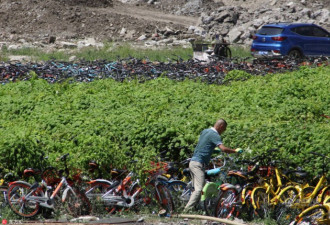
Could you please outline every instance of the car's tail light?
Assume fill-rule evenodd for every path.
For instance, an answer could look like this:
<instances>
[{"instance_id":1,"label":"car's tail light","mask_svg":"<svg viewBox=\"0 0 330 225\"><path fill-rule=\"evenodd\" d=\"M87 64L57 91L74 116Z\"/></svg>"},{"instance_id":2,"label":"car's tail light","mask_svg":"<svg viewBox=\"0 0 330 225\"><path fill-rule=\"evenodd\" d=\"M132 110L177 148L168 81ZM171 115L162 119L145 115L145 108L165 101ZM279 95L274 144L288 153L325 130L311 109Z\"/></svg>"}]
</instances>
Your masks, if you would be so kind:
<instances>
[{"instance_id":1,"label":"car's tail light","mask_svg":"<svg viewBox=\"0 0 330 225\"><path fill-rule=\"evenodd\" d=\"M279 36L275 37L272 37L272 40L277 41L283 41L287 39L287 37Z\"/></svg>"},{"instance_id":2,"label":"car's tail light","mask_svg":"<svg viewBox=\"0 0 330 225\"><path fill-rule=\"evenodd\" d=\"M251 47L251 52L255 52L257 50L252 48Z\"/></svg>"},{"instance_id":3,"label":"car's tail light","mask_svg":"<svg viewBox=\"0 0 330 225\"><path fill-rule=\"evenodd\" d=\"M274 53L280 53L280 50L273 50Z\"/></svg>"},{"instance_id":4,"label":"car's tail light","mask_svg":"<svg viewBox=\"0 0 330 225\"><path fill-rule=\"evenodd\" d=\"M253 40L256 40L257 38L256 34L255 36L254 34L252 37Z\"/></svg>"}]
</instances>

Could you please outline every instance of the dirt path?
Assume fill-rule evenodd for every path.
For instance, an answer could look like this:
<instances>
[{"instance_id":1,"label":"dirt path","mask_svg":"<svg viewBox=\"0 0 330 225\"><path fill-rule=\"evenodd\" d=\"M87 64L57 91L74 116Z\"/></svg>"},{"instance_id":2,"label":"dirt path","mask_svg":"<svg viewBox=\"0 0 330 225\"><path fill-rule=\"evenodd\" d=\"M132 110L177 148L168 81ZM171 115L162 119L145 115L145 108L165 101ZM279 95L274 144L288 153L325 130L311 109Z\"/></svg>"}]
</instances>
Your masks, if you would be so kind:
<instances>
[{"instance_id":1,"label":"dirt path","mask_svg":"<svg viewBox=\"0 0 330 225\"><path fill-rule=\"evenodd\" d=\"M117 14L127 16L129 16L146 21L147 22L160 22L178 25L188 27L192 25L196 25L198 19L197 17L181 16L170 14L166 14L160 11L142 6L136 7L138 6L127 4L125 4L115 1L113 7L111 8L99 8L95 10L97 11L107 13L112 12L110 13Z\"/></svg>"}]
</instances>

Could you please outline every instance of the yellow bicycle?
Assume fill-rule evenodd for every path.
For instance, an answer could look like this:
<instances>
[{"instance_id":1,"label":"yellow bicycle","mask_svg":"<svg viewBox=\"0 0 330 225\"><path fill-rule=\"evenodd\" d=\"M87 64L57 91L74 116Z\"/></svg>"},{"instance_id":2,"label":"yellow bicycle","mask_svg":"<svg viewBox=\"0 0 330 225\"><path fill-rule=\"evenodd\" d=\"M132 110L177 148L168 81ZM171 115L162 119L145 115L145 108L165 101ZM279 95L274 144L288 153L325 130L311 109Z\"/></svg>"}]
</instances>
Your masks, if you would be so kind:
<instances>
[{"instance_id":1,"label":"yellow bicycle","mask_svg":"<svg viewBox=\"0 0 330 225\"><path fill-rule=\"evenodd\" d=\"M328 170L326 169L327 164L326 160L330 158L322 154L316 153L311 153L318 156L321 156L323 159L322 172L320 177L315 187L311 186L307 183L296 183L296 185L290 185L284 188L279 195L279 199L286 199L285 201L286 207L302 210L317 202L322 203L326 197L330 195L330 187L329 183L326 185L328 177L327 174Z\"/></svg>"},{"instance_id":2,"label":"yellow bicycle","mask_svg":"<svg viewBox=\"0 0 330 225\"><path fill-rule=\"evenodd\" d=\"M317 225L325 224L329 225L330 223L330 196L327 196L324 200L323 204L317 204L310 207L306 209L297 216L295 220L294 225L304 225L302 224Z\"/></svg>"},{"instance_id":3,"label":"yellow bicycle","mask_svg":"<svg viewBox=\"0 0 330 225\"><path fill-rule=\"evenodd\" d=\"M288 177L284 172L283 173L277 165L279 162L271 160L269 155L264 157L269 161L263 166L264 170L264 174L261 174L261 178L259 182L260 184L253 189L251 195L252 206L253 206L256 213L259 217L264 218L268 216L272 210L270 209L275 209L275 206L285 201L286 196L279 196L284 186L293 182Z\"/></svg>"}]
</instances>

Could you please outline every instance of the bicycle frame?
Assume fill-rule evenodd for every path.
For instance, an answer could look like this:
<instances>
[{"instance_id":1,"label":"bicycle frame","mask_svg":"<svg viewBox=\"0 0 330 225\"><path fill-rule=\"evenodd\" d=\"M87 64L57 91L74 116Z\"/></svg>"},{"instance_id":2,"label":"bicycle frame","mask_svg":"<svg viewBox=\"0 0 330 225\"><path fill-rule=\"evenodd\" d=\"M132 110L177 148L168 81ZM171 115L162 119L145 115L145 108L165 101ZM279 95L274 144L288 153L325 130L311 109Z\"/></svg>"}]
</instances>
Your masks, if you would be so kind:
<instances>
[{"instance_id":1,"label":"bicycle frame","mask_svg":"<svg viewBox=\"0 0 330 225\"><path fill-rule=\"evenodd\" d=\"M299 184L294 186L292 185L285 188L284 188L275 200L278 201L283 193L287 190L291 188L295 188L297 190L298 194L299 203L295 203L291 206L294 208L304 209L305 208L311 203L313 199L317 196L317 200L321 203L322 199L322 194L330 185L323 187L323 185L326 181L326 179L327 179L325 174L323 174L320 178L317 184L314 188L313 192L309 195L304 195L304 189L306 188L310 188L310 186L306 187L306 185L304 184Z\"/></svg>"},{"instance_id":2,"label":"bicycle frame","mask_svg":"<svg viewBox=\"0 0 330 225\"><path fill-rule=\"evenodd\" d=\"M322 175L321 176L318 182L310 195L305 195L304 191L308 188L312 188L305 185L307 185L308 184L304 184L292 185L287 187L280 193L279 197L280 197L282 193L290 188L297 190L299 202L295 203L290 207L301 209L303 209L309 206L313 200L317 195L317 202L322 203L324 195L326 190L330 190L330 186L329 184L323 187L323 184L327 182L327 173L326 164L327 166L326 160L330 158L326 156L318 153L312 152L311 153L311 154L323 157ZM278 199L276 199L277 203Z\"/></svg>"},{"instance_id":3,"label":"bicycle frame","mask_svg":"<svg viewBox=\"0 0 330 225\"><path fill-rule=\"evenodd\" d=\"M105 193L101 195L101 199L103 200L105 205L112 206L117 206L121 207L130 208L135 205L136 200L138 195L143 191L139 184L140 182L138 178L136 181L132 181L132 177L134 176L134 172L130 172L122 181L116 184L112 185L114 187L112 187ZM155 188L156 192L156 197L157 197L161 200L160 194L158 189L158 185L163 183L161 181L157 180L157 176L153 175L151 175L147 180L145 184L147 186L151 186ZM88 193L91 191L87 191L86 194L90 199L91 195ZM148 203L147 200L143 199L145 203ZM137 187L137 189L135 190L132 188ZM130 191L134 190L134 194Z\"/></svg>"},{"instance_id":4,"label":"bicycle frame","mask_svg":"<svg viewBox=\"0 0 330 225\"><path fill-rule=\"evenodd\" d=\"M297 216L295 220L295 224L296 224L302 221L303 217L308 213L313 211L314 210L319 208L323 209L322 212L321 218L317 219L317 224L329 224L330 222L330 196L329 196L323 201L325 202L323 205L317 204L310 207L306 209Z\"/></svg>"},{"instance_id":5,"label":"bicycle frame","mask_svg":"<svg viewBox=\"0 0 330 225\"><path fill-rule=\"evenodd\" d=\"M224 157L224 161L222 166L217 168L216 167L214 163L213 164L214 168L215 169L209 170L205 173L213 173L217 175L220 175L220 179L216 180L215 182L207 181L202 190L201 199L201 201L203 201L207 198L215 198L217 195L220 189L220 186L221 184L226 182L227 172L228 171L223 170L225 167L227 163L226 157L225 159ZM215 158L211 160L212 162L220 157L215 157Z\"/></svg>"},{"instance_id":6,"label":"bicycle frame","mask_svg":"<svg viewBox=\"0 0 330 225\"><path fill-rule=\"evenodd\" d=\"M62 177L60 182L57 186L53 193L49 197L48 194L48 190L44 191L45 186L47 188L46 184L43 181L41 186L37 183L31 186L30 190L31 190L25 197L26 200L36 203L38 203L43 207L50 208L54 208L54 200L57 195L63 186L65 187L64 192L63 190L61 201L65 202L67 195L69 191L73 193L75 197L76 195L72 188L67 181L65 177ZM35 193L37 193L41 196L34 196Z\"/></svg>"},{"instance_id":7,"label":"bicycle frame","mask_svg":"<svg viewBox=\"0 0 330 225\"><path fill-rule=\"evenodd\" d=\"M267 200L268 204L272 205L276 205L278 202L276 201L279 194L283 185L282 183L281 174L280 170L276 167L275 168L274 167L277 184L275 187L275 181L273 177L272 176L269 180L269 182L264 181L262 185L254 188L251 194L252 196L252 204L255 210L256 209L258 208L253 197L257 189L265 189L268 197Z\"/></svg>"}]
</instances>

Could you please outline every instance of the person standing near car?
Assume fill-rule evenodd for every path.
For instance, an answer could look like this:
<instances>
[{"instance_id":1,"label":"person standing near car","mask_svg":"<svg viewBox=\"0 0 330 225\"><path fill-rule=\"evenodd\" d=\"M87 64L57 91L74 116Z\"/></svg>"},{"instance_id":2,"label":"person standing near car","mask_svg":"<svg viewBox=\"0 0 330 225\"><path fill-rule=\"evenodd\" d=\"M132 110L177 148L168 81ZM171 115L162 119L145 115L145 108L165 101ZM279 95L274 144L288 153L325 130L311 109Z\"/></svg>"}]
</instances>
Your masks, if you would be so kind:
<instances>
[{"instance_id":1,"label":"person standing near car","mask_svg":"<svg viewBox=\"0 0 330 225\"><path fill-rule=\"evenodd\" d=\"M219 147L220 150L226 153L240 153L244 151L240 148L234 149L224 146L222 142L220 134L221 134L226 130L227 126L227 122L223 119L218 119L215 123L213 127L205 129L201 132L197 146L195 148L193 156L189 164L189 167L192 178L192 182L194 189L188 202L183 211L186 212L193 208L200 200L202 190L205 183L205 167L210 163L211 156L214 151L215 147Z\"/></svg>"}]
</instances>

